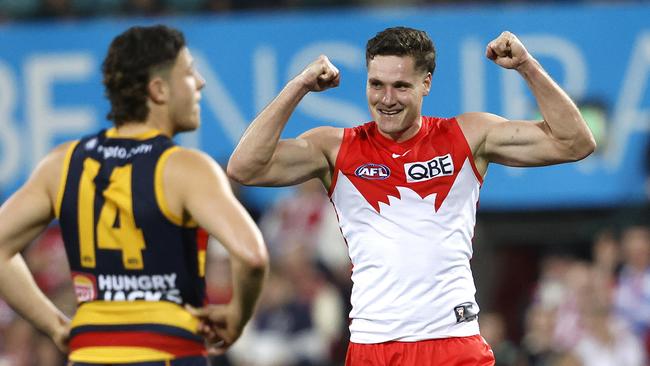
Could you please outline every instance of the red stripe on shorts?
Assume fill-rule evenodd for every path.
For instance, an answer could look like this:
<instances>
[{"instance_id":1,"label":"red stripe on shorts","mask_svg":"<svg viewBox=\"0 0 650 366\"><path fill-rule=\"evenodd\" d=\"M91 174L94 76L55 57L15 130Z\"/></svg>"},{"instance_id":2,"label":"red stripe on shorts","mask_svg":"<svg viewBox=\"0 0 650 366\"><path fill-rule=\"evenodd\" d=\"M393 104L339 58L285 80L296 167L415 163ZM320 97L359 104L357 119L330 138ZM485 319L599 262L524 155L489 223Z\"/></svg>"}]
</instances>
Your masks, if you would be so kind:
<instances>
[{"instance_id":1,"label":"red stripe on shorts","mask_svg":"<svg viewBox=\"0 0 650 366\"><path fill-rule=\"evenodd\" d=\"M111 332L85 332L75 336L71 339L69 344L71 352L86 347L106 347L110 346L133 347L141 347L153 349L173 354L174 356L179 357L207 355L205 344L194 341L177 337L142 331L113 331Z\"/></svg>"}]
</instances>

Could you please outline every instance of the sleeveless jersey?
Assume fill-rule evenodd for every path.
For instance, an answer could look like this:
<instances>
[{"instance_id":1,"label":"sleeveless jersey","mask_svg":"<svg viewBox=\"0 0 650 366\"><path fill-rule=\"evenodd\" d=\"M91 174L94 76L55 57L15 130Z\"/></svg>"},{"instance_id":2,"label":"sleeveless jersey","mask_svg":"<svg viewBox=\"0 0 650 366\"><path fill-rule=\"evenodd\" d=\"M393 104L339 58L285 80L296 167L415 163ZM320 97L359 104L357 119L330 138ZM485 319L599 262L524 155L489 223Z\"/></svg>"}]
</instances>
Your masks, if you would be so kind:
<instances>
[{"instance_id":1,"label":"sleeveless jersey","mask_svg":"<svg viewBox=\"0 0 650 366\"><path fill-rule=\"evenodd\" d=\"M187 217L176 217L167 208L162 187L162 168L169 155L178 148L169 138L155 131L128 138L118 137L114 128L82 139L70 147L66 156L58 200L56 207L79 307L72 321L70 345L70 361L80 362L111 363L158 361L205 354L203 339L196 333L198 321L183 308L184 303L202 307L205 299L204 267L206 235L197 235L196 224Z\"/></svg>"},{"instance_id":2,"label":"sleeveless jersey","mask_svg":"<svg viewBox=\"0 0 650 366\"><path fill-rule=\"evenodd\" d=\"M377 343L389 341L409 341L474 335L479 333L476 319L479 309L475 299L475 289L470 264L475 217L482 178L475 166L470 148L456 120L422 117L422 127L413 138L401 143L397 143L381 135L375 122L344 130L344 135L336 161L330 197L338 216L342 233L347 242L353 267L350 323L351 341L357 343Z\"/></svg>"}]
</instances>

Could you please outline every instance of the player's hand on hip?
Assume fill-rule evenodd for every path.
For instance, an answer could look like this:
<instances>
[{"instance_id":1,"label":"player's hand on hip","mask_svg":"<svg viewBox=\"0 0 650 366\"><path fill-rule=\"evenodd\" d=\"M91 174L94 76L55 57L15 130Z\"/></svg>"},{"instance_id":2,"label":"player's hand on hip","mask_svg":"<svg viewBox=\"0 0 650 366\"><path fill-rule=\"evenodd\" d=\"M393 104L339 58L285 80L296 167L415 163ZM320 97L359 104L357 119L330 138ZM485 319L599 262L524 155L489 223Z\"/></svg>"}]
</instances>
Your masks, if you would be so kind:
<instances>
[{"instance_id":1,"label":"player's hand on hip","mask_svg":"<svg viewBox=\"0 0 650 366\"><path fill-rule=\"evenodd\" d=\"M69 353L68 341L69 343L70 322L68 318L62 315L57 318L57 325L50 334L50 337L60 351L65 354Z\"/></svg>"},{"instance_id":2,"label":"player's hand on hip","mask_svg":"<svg viewBox=\"0 0 650 366\"><path fill-rule=\"evenodd\" d=\"M516 69L528 61L531 57L521 41L511 32L505 31L500 34L497 38L488 43L486 50L486 57L492 60L497 64L508 69Z\"/></svg>"},{"instance_id":3,"label":"player's hand on hip","mask_svg":"<svg viewBox=\"0 0 650 366\"><path fill-rule=\"evenodd\" d=\"M234 306L226 305L208 305L201 308L196 308L186 305L186 309L200 320L198 332L205 340L208 345L208 352L212 355L220 355L225 353L228 349L241 335L245 324L240 324L242 323L240 314Z\"/></svg>"},{"instance_id":4,"label":"player's hand on hip","mask_svg":"<svg viewBox=\"0 0 650 366\"><path fill-rule=\"evenodd\" d=\"M340 72L330 61L327 56L321 55L304 69L298 77L304 86L309 90L318 92L338 86L340 81Z\"/></svg>"}]
</instances>

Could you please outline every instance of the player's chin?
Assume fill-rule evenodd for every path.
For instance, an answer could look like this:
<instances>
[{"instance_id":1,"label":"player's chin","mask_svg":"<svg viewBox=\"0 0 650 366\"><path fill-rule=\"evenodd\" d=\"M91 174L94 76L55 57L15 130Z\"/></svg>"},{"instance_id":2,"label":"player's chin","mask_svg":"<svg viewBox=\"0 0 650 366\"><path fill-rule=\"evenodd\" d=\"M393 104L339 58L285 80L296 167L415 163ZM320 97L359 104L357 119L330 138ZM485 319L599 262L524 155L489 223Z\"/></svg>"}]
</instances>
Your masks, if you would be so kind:
<instances>
[{"instance_id":1,"label":"player's chin","mask_svg":"<svg viewBox=\"0 0 650 366\"><path fill-rule=\"evenodd\" d=\"M187 120L182 123L179 124L177 130L179 132L186 132L193 131L199 128L201 123L200 120L199 116L196 116L196 118L192 118Z\"/></svg>"},{"instance_id":2,"label":"player's chin","mask_svg":"<svg viewBox=\"0 0 650 366\"><path fill-rule=\"evenodd\" d=\"M403 125L402 119L397 116L380 116L376 120L378 124L380 129L384 132L390 133L397 132L403 129L402 125Z\"/></svg>"}]
</instances>

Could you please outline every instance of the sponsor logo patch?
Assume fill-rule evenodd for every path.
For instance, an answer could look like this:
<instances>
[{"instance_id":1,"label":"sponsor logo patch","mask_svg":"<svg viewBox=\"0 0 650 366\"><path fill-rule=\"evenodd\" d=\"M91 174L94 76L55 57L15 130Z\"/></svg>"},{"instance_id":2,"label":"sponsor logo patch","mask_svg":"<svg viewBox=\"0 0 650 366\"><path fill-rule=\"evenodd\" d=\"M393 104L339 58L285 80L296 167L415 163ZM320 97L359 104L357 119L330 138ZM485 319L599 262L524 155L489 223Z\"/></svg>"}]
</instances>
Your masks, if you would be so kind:
<instances>
[{"instance_id":1,"label":"sponsor logo patch","mask_svg":"<svg viewBox=\"0 0 650 366\"><path fill-rule=\"evenodd\" d=\"M468 322L472 321L476 319L479 314L473 311L473 305L471 302L467 302L458 305L454 307L454 313L456 317L456 323Z\"/></svg>"},{"instance_id":2,"label":"sponsor logo patch","mask_svg":"<svg viewBox=\"0 0 650 366\"><path fill-rule=\"evenodd\" d=\"M430 180L434 178L445 176L449 176L454 174L454 165L450 154L435 157L430 160L422 162L416 162L404 164L404 166L406 177L408 183L420 182Z\"/></svg>"},{"instance_id":3,"label":"sponsor logo patch","mask_svg":"<svg viewBox=\"0 0 650 366\"><path fill-rule=\"evenodd\" d=\"M85 145L85 149L88 150L92 150L96 147L98 142L97 139L98 138L93 138L89 140L88 140Z\"/></svg>"},{"instance_id":4,"label":"sponsor logo patch","mask_svg":"<svg viewBox=\"0 0 650 366\"><path fill-rule=\"evenodd\" d=\"M371 180L382 180L388 178L390 175L390 169L386 166L382 164L367 163L359 167L355 171L355 175L361 178Z\"/></svg>"},{"instance_id":5,"label":"sponsor logo patch","mask_svg":"<svg viewBox=\"0 0 650 366\"><path fill-rule=\"evenodd\" d=\"M95 276L91 274L82 273L76 272L72 272L72 279L73 285L77 300L79 303L83 302L92 301L97 299L97 284Z\"/></svg>"}]
</instances>

